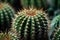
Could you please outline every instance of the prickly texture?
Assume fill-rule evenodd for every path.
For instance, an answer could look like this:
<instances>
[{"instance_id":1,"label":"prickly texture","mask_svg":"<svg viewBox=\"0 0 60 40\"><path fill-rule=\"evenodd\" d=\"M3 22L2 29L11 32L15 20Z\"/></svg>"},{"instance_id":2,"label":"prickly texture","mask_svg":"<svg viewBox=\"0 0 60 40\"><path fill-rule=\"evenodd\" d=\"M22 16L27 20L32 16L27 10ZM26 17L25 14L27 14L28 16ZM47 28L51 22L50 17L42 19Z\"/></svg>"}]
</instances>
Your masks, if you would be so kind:
<instances>
[{"instance_id":1,"label":"prickly texture","mask_svg":"<svg viewBox=\"0 0 60 40\"><path fill-rule=\"evenodd\" d=\"M11 26L11 22L13 17L14 19L14 15L15 11L14 12L13 8L10 8L12 7L5 3L0 3L0 32L5 32L9 31L9 30Z\"/></svg>"},{"instance_id":2,"label":"prickly texture","mask_svg":"<svg viewBox=\"0 0 60 40\"><path fill-rule=\"evenodd\" d=\"M14 23L13 21L13 26L12 27L16 29L18 34L20 35L18 35L20 40L48 40L48 33L47 35L48 29L48 21L46 17L45 12L41 11L43 10L30 9L32 8L28 9L24 9L23 11L17 13L19 14L17 15L18 17L14 20L13 19ZM20 16L18 16L18 15L19 15Z\"/></svg>"},{"instance_id":3,"label":"prickly texture","mask_svg":"<svg viewBox=\"0 0 60 40\"><path fill-rule=\"evenodd\" d=\"M55 40L58 40L59 36L60 32L59 34L60 28L60 15L56 16L52 21L51 24L50 33L49 31L50 39L52 39L53 40L54 37L54 39ZM56 35L56 33L57 33L57 34ZM54 36L54 35L55 35L56 36Z\"/></svg>"},{"instance_id":4,"label":"prickly texture","mask_svg":"<svg viewBox=\"0 0 60 40\"><path fill-rule=\"evenodd\" d=\"M47 1L45 0L21 0L21 5L22 3L23 8L35 7L36 8L47 7L46 3L47 5Z\"/></svg>"},{"instance_id":5,"label":"prickly texture","mask_svg":"<svg viewBox=\"0 0 60 40\"><path fill-rule=\"evenodd\" d=\"M14 33L9 33L7 34L8 33L3 34L5 33L0 33L0 40L18 40L17 35Z\"/></svg>"}]
</instances>

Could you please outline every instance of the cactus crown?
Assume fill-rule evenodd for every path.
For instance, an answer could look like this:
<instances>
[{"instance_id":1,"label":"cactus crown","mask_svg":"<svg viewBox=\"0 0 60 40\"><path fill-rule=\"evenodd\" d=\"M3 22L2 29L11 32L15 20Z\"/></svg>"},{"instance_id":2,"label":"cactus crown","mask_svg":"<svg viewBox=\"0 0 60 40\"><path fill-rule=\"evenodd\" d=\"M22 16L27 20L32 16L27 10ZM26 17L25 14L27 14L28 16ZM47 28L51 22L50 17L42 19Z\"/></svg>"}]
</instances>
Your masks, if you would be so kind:
<instances>
[{"instance_id":1,"label":"cactus crown","mask_svg":"<svg viewBox=\"0 0 60 40\"><path fill-rule=\"evenodd\" d=\"M32 8L28 9L24 9L23 11L17 13L20 13L18 15L20 16L16 16L18 17L14 20L13 19L14 23L13 21L13 26L12 27L16 29L19 34L19 39L22 40L20 39L24 40L22 39L29 40L27 39L34 40L36 39L37 40L39 39L44 40L45 39L47 40L47 38L46 38L47 36L48 24L47 19L45 14L46 13L41 10L31 9ZM44 37L45 35L46 37ZM41 34L40 35L40 33L41 33Z\"/></svg>"}]
</instances>

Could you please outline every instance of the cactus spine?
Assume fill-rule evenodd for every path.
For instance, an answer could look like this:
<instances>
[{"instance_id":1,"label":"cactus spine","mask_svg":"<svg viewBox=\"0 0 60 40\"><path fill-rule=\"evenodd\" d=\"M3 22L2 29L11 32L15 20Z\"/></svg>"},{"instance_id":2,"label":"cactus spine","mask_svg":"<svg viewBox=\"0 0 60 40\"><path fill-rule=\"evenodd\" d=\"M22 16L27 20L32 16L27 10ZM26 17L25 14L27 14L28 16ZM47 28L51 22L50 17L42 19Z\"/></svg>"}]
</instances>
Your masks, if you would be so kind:
<instances>
[{"instance_id":1,"label":"cactus spine","mask_svg":"<svg viewBox=\"0 0 60 40\"><path fill-rule=\"evenodd\" d=\"M30 8L31 9L24 9L23 11L19 12L18 11L19 17L17 14L18 17L14 20L12 21L14 21L13 24L13 28L15 28L19 34L19 36L20 40L49 40L47 38L47 34L48 30L47 32L48 28L48 21L44 12L41 10L34 9Z\"/></svg>"},{"instance_id":2,"label":"cactus spine","mask_svg":"<svg viewBox=\"0 0 60 40\"><path fill-rule=\"evenodd\" d=\"M0 3L0 32L6 32L10 29L11 25L12 18L14 18L15 11L14 11L12 7L11 9L11 5L10 7L7 3Z\"/></svg>"},{"instance_id":3,"label":"cactus spine","mask_svg":"<svg viewBox=\"0 0 60 40\"><path fill-rule=\"evenodd\" d=\"M46 0L21 0L21 5L22 3L23 8L27 8L31 7L35 8L33 7L37 8L46 7L45 4L46 6L47 2Z\"/></svg>"}]
</instances>

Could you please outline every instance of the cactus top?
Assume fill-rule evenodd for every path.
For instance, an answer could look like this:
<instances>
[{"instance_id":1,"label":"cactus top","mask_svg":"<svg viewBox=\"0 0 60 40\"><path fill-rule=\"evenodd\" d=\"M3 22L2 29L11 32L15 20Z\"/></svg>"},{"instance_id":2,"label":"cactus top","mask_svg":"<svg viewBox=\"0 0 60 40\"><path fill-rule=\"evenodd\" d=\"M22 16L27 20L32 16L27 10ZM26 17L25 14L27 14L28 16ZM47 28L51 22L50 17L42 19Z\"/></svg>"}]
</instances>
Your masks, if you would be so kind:
<instances>
[{"instance_id":1,"label":"cactus top","mask_svg":"<svg viewBox=\"0 0 60 40\"><path fill-rule=\"evenodd\" d=\"M36 16L40 14L42 15L46 15L44 11L42 10L38 10L31 8L30 9L26 9L22 10L24 11L18 12L21 16L21 14L25 16L31 16L29 17L33 16Z\"/></svg>"}]
</instances>

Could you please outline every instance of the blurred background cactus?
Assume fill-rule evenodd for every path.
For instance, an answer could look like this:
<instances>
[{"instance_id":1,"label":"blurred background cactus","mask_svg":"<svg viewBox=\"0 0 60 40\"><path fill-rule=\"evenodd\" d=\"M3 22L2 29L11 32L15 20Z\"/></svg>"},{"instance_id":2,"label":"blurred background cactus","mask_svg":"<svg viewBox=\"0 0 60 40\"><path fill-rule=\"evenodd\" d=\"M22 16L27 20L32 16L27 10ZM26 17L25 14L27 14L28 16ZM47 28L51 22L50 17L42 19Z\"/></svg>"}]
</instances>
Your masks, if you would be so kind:
<instances>
[{"instance_id":1,"label":"blurred background cactus","mask_svg":"<svg viewBox=\"0 0 60 40\"><path fill-rule=\"evenodd\" d=\"M51 23L49 34L50 38L53 40L52 38L54 38L54 40L60 40L58 39L59 37L60 32L59 34L60 26L60 15L58 15L54 17ZM55 32L56 32L56 33L55 34ZM54 35L55 35L55 36L54 37Z\"/></svg>"},{"instance_id":2,"label":"blurred background cactus","mask_svg":"<svg viewBox=\"0 0 60 40\"><path fill-rule=\"evenodd\" d=\"M21 39L26 40L40 40L38 39L43 40L48 40L48 20L47 16L44 11L30 8L31 9L25 9L17 13L19 14L17 16L19 17L14 18L16 19L12 21L14 21L13 24L13 29L14 27L17 31L18 34L19 32L18 37L19 35L19 40L23 40Z\"/></svg>"},{"instance_id":3,"label":"blurred background cactus","mask_svg":"<svg viewBox=\"0 0 60 40\"><path fill-rule=\"evenodd\" d=\"M50 39L55 40L60 40L60 24L59 27L56 31L55 29L55 31L52 38Z\"/></svg>"},{"instance_id":4,"label":"blurred background cactus","mask_svg":"<svg viewBox=\"0 0 60 40\"><path fill-rule=\"evenodd\" d=\"M45 0L21 0L21 4L23 8L27 8L31 7L35 8L40 9L40 8L47 9L48 5L47 6L47 1Z\"/></svg>"},{"instance_id":5,"label":"blurred background cactus","mask_svg":"<svg viewBox=\"0 0 60 40\"><path fill-rule=\"evenodd\" d=\"M4 33L0 33L0 40L18 40L17 34L9 32L8 34Z\"/></svg>"},{"instance_id":6,"label":"blurred background cactus","mask_svg":"<svg viewBox=\"0 0 60 40\"><path fill-rule=\"evenodd\" d=\"M14 17L15 11L14 10L9 4L5 3L0 3L0 32L8 32L11 26L12 17L13 19Z\"/></svg>"},{"instance_id":7,"label":"blurred background cactus","mask_svg":"<svg viewBox=\"0 0 60 40\"><path fill-rule=\"evenodd\" d=\"M52 20L55 15L55 10L57 12L60 8L60 0L47 0L49 6L48 7L47 11L51 20Z\"/></svg>"}]
</instances>

